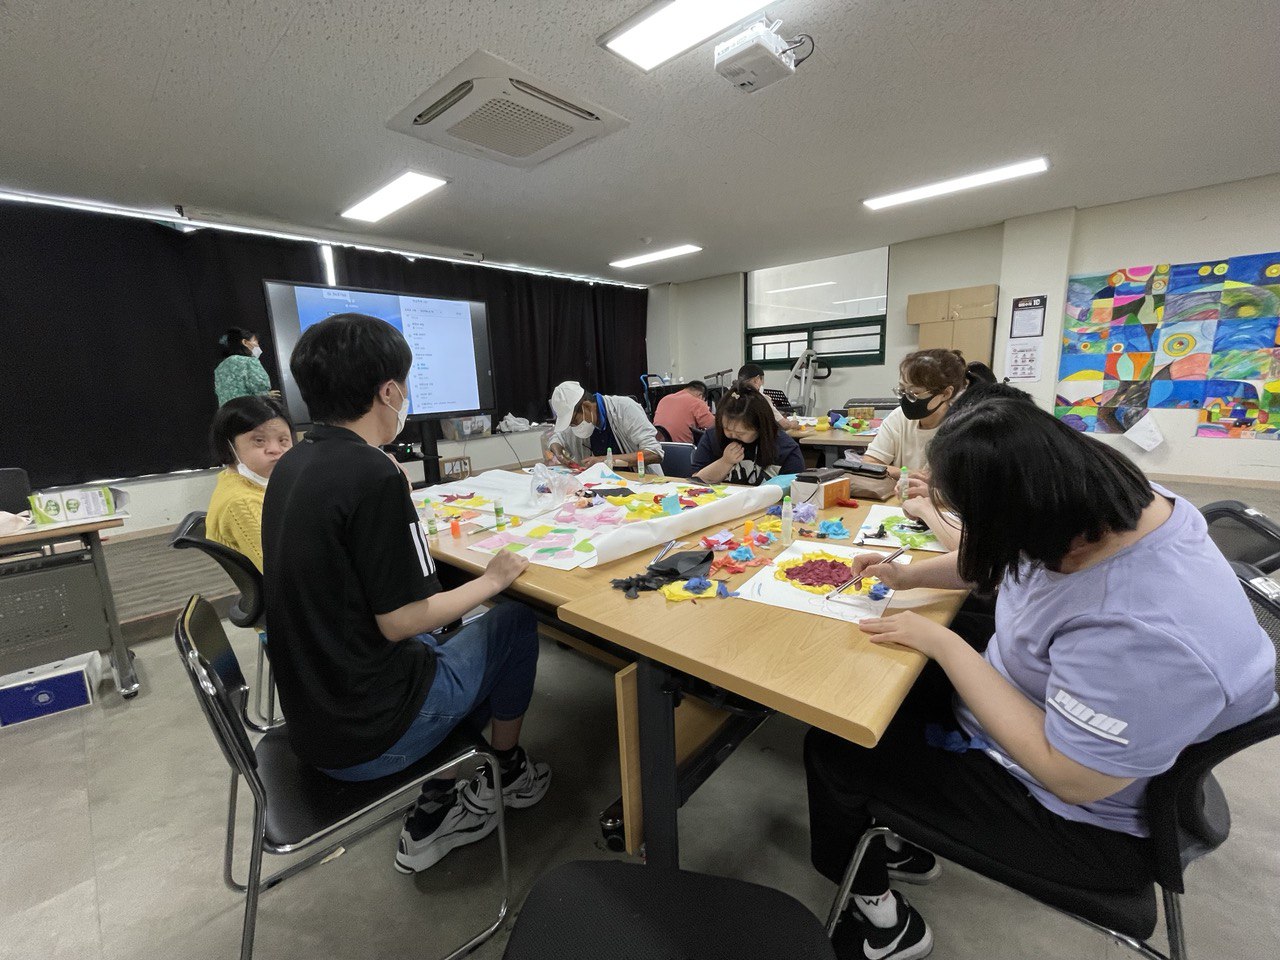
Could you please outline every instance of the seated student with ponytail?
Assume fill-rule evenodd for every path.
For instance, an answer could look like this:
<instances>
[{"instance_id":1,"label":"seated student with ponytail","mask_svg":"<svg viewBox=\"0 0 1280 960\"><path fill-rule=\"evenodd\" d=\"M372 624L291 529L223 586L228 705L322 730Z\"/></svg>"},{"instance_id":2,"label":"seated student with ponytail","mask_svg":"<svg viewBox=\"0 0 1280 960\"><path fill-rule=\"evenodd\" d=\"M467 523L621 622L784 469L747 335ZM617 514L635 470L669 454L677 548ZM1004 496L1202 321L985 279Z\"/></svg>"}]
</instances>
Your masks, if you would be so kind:
<instances>
[{"instance_id":1,"label":"seated student with ponytail","mask_svg":"<svg viewBox=\"0 0 1280 960\"><path fill-rule=\"evenodd\" d=\"M219 474L206 516L206 537L248 557L261 572L263 567L262 528L262 510L268 480L277 462L293 445L293 429L282 402L272 397L251 395L232 398L218 409L211 427L211 447L225 468Z\"/></svg>"},{"instance_id":2,"label":"seated student with ponytail","mask_svg":"<svg viewBox=\"0 0 1280 960\"><path fill-rule=\"evenodd\" d=\"M1051 881L1101 891L1129 891L1154 880L1145 795L1150 779L1170 769L1184 748L1256 717L1274 704L1276 654L1226 560L1208 536L1205 520L1191 503L1148 481L1139 468L1119 451L1076 431L1005 387L977 388L943 423L928 450L932 496L957 513L965 529L959 551L902 566L867 553L854 558L854 573L877 577L892 588L998 588L994 620L962 635L910 611L859 622L870 641L912 648L931 660L875 748L867 749L815 729L805 741L813 864L838 884L861 836L871 823L867 803L879 799L967 845L992 862ZM906 960L927 956L933 936L920 914L890 884L890 879L919 884L934 880L940 869L934 855L895 838L872 843L853 881L852 898L833 937L838 957Z\"/></svg>"},{"instance_id":3,"label":"seated student with ponytail","mask_svg":"<svg viewBox=\"0 0 1280 960\"><path fill-rule=\"evenodd\" d=\"M909 354L900 364L899 383L893 392L899 399L899 407L885 418L863 457L866 462L882 464L890 468L890 477L896 480L897 470L906 466L910 478L908 515L924 521L944 545L954 550L959 541L959 528L940 514L926 498L928 477L927 450L929 444L956 399L973 383L994 383L996 378L988 366L976 361L967 364L959 351L943 349L926 349Z\"/></svg>"},{"instance_id":4,"label":"seated student with ponytail","mask_svg":"<svg viewBox=\"0 0 1280 960\"><path fill-rule=\"evenodd\" d=\"M772 407L759 391L740 380L732 386L718 406L714 428L707 430L692 455L693 479L708 483L729 483L757 486L773 476L799 473L805 468L803 456L797 441L779 429Z\"/></svg>"}]
</instances>

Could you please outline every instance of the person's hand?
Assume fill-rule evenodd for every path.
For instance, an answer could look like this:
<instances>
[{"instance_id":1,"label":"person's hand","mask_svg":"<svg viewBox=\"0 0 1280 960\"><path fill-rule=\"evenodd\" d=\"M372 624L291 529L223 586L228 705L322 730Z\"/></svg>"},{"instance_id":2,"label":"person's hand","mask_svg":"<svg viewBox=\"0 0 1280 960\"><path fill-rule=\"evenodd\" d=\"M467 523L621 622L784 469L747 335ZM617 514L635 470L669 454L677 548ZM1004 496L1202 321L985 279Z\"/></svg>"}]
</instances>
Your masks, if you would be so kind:
<instances>
[{"instance_id":1,"label":"person's hand","mask_svg":"<svg viewBox=\"0 0 1280 960\"><path fill-rule=\"evenodd\" d=\"M745 450L741 443L735 441L729 443L724 449L721 459L727 464L732 466L741 463L745 455Z\"/></svg>"},{"instance_id":2,"label":"person's hand","mask_svg":"<svg viewBox=\"0 0 1280 960\"><path fill-rule=\"evenodd\" d=\"M913 475L908 476L907 497L903 499L927 498L929 495L929 483L927 478Z\"/></svg>"},{"instance_id":3,"label":"person's hand","mask_svg":"<svg viewBox=\"0 0 1280 960\"><path fill-rule=\"evenodd\" d=\"M504 590L520 576L530 564L527 558L506 550L501 550L493 556L486 568L484 576L495 584L498 591Z\"/></svg>"},{"instance_id":4,"label":"person's hand","mask_svg":"<svg viewBox=\"0 0 1280 960\"><path fill-rule=\"evenodd\" d=\"M599 463L605 463L607 458L606 456L597 456L593 455L583 459L581 462L581 466L585 467L589 467Z\"/></svg>"},{"instance_id":5,"label":"person's hand","mask_svg":"<svg viewBox=\"0 0 1280 960\"><path fill-rule=\"evenodd\" d=\"M557 445L550 446L550 451L556 462L565 466L573 466L574 462L563 446Z\"/></svg>"},{"instance_id":6,"label":"person's hand","mask_svg":"<svg viewBox=\"0 0 1280 960\"><path fill-rule=\"evenodd\" d=\"M874 644L895 644L915 650L934 660L939 659L951 645L966 643L959 635L943 626L912 611L906 611L885 617L862 620L857 624Z\"/></svg>"},{"instance_id":7,"label":"person's hand","mask_svg":"<svg viewBox=\"0 0 1280 960\"><path fill-rule=\"evenodd\" d=\"M857 554L850 562L853 576L874 577L891 589L896 590L913 588L909 565L883 562L887 554L875 552Z\"/></svg>"},{"instance_id":8,"label":"person's hand","mask_svg":"<svg viewBox=\"0 0 1280 960\"><path fill-rule=\"evenodd\" d=\"M924 519L932 516L935 511L932 501L928 496L914 496L902 503L902 511L909 518L916 520Z\"/></svg>"}]
</instances>

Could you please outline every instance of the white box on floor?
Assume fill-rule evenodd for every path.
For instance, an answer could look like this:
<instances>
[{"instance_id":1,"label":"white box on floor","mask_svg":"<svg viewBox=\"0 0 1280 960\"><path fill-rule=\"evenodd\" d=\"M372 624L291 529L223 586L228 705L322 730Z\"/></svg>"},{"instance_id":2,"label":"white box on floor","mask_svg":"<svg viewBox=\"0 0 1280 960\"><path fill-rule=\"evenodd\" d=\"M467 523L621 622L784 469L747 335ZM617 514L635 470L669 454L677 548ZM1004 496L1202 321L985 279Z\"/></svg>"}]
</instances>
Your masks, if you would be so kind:
<instances>
[{"instance_id":1,"label":"white box on floor","mask_svg":"<svg viewBox=\"0 0 1280 960\"><path fill-rule=\"evenodd\" d=\"M66 710L91 704L102 673L101 655L95 651L0 677L0 728Z\"/></svg>"}]
</instances>

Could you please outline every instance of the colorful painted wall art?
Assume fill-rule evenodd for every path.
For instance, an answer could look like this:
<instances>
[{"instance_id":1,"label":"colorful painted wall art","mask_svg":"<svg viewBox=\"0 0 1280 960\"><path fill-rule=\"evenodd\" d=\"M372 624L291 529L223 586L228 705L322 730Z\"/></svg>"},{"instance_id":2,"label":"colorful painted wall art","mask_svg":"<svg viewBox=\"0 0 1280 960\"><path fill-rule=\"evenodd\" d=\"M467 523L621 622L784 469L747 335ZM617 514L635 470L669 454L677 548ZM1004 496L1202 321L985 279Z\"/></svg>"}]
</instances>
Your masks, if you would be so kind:
<instances>
[{"instance_id":1,"label":"colorful painted wall art","mask_svg":"<svg viewBox=\"0 0 1280 960\"><path fill-rule=\"evenodd\" d=\"M1108 273L1073 276L1068 282L1055 413L1065 422L1081 431L1101 433L1123 433L1151 408L1200 410L1197 437L1280 439L1280 252L1196 262L1121 268Z\"/></svg>"}]
</instances>

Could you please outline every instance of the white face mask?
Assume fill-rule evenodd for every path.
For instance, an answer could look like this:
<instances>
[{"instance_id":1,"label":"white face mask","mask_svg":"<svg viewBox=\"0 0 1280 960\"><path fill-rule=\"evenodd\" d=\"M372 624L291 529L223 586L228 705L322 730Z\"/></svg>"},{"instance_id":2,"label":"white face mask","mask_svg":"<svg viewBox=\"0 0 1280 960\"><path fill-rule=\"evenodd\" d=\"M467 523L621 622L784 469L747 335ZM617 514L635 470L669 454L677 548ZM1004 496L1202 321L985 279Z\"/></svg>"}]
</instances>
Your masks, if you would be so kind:
<instances>
[{"instance_id":1,"label":"white face mask","mask_svg":"<svg viewBox=\"0 0 1280 960\"><path fill-rule=\"evenodd\" d=\"M409 401L407 395L401 390L403 401L397 412L397 420L396 435L398 436L403 431L409 411ZM390 404L384 400L384 404L390 407ZM399 390L398 385L392 384Z\"/></svg>"},{"instance_id":2,"label":"white face mask","mask_svg":"<svg viewBox=\"0 0 1280 960\"><path fill-rule=\"evenodd\" d=\"M571 426L571 431L575 437L585 440L590 439L595 431L595 424L588 420L584 419L581 423Z\"/></svg>"},{"instance_id":3,"label":"white face mask","mask_svg":"<svg viewBox=\"0 0 1280 960\"><path fill-rule=\"evenodd\" d=\"M251 356L256 359L260 358L263 352L262 348L259 346L255 346L251 348Z\"/></svg>"},{"instance_id":4,"label":"white face mask","mask_svg":"<svg viewBox=\"0 0 1280 960\"><path fill-rule=\"evenodd\" d=\"M265 488L268 483L268 478L255 473L242 462L237 459L237 471L241 476L258 485Z\"/></svg>"}]
</instances>

